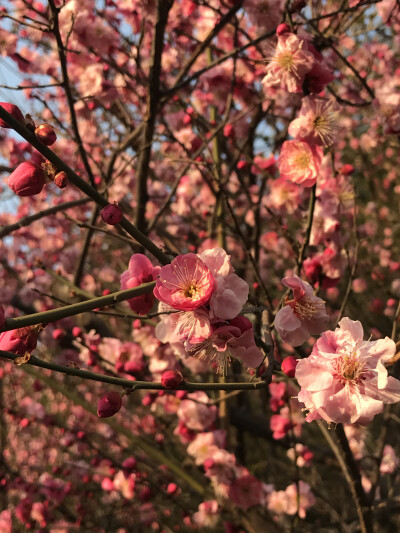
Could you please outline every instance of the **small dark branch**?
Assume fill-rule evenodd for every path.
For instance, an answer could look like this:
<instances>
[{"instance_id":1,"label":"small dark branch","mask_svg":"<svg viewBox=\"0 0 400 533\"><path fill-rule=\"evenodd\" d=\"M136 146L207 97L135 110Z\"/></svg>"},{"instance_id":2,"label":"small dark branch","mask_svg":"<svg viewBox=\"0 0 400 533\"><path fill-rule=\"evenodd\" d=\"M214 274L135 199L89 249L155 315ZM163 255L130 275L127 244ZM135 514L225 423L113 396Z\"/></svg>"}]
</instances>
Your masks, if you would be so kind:
<instances>
[{"instance_id":1,"label":"small dark branch","mask_svg":"<svg viewBox=\"0 0 400 533\"><path fill-rule=\"evenodd\" d=\"M151 55L152 59L152 63L150 69L148 84L147 107L141 145L141 150L138 158L137 171L137 176L136 199L137 204L135 221L137 228L145 233L146 227L145 212L148 199L147 182L152 146L152 142L156 120L157 111L160 101L160 85L161 61L164 43L164 33L168 18L168 14L173 4L173 0L157 0L157 19L154 31L154 35Z\"/></svg>"},{"instance_id":2,"label":"small dark branch","mask_svg":"<svg viewBox=\"0 0 400 533\"><path fill-rule=\"evenodd\" d=\"M74 100L69 82L67 66L67 60L64 46L59 29L59 23L58 18L59 10L55 5L54 0L49 0L49 4L51 12L50 23L51 21L52 31L56 40L58 48L58 53L63 79L62 85L63 85L66 95L71 119L71 123L74 133L76 143L77 141L79 153L92 187L95 187L94 177L84 148L80 134L74 106Z\"/></svg>"},{"instance_id":3,"label":"small dark branch","mask_svg":"<svg viewBox=\"0 0 400 533\"><path fill-rule=\"evenodd\" d=\"M137 381L94 373L89 371L57 364L45 361L32 355L26 364L50 370L67 375L74 376L93 381L101 382L119 386L129 390L166 390L161 383L155 382ZM215 390L213 391L224 390L228 391L245 390L258 390L266 387L266 383L263 381L256 382L230 383L200 383L184 382L174 390L198 391ZM15 361L20 355L9 352L0 350L0 358Z\"/></svg>"},{"instance_id":4,"label":"small dark branch","mask_svg":"<svg viewBox=\"0 0 400 533\"><path fill-rule=\"evenodd\" d=\"M91 201L89 198L83 198L78 200L62 203L39 212L22 218L18 222L5 226L0 229L0 238L2 238L21 228L29 225L33 222L40 219L54 214L61 211L64 212L68 209L78 206L82 205Z\"/></svg>"},{"instance_id":5,"label":"small dark branch","mask_svg":"<svg viewBox=\"0 0 400 533\"><path fill-rule=\"evenodd\" d=\"M314 214L316 199L316 184L312 187L311 191L309 205L307 226L305 236L298 254L297 263L297 273L300 274L305 256L306 251L310 241L311 232L312 228Z\"/></svg>"}]
</instances>

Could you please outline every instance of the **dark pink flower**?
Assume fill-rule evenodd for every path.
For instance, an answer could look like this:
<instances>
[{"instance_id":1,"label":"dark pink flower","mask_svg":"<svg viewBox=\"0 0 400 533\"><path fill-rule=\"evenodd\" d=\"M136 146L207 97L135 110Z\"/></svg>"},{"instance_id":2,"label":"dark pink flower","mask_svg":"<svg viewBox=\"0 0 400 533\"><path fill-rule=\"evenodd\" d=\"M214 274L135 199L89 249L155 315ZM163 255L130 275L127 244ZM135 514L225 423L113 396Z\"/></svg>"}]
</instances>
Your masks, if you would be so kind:
<instances>
[{"instance_id":1,"label":"dark pink flower","mask_svg":"<svg viewBox=\"0 0 400 533\"><path fill-rule=\"evenodd\" d=\"M298 361L294 356L286 356L282 362L281 367L282 372L284 372L288 377L293 378L295 375L295 371Z\"/></svg>"},{"instance_id":2,"label":"dark pink flower","mask_svg":"<svg viewBox=\"0 0 400 533\"><path fill-rule=\"evenodd\" d=\"M296 183L305 187L310 187L315 184L318 176L323 154L322 149L318 146L308 144L304 141L290 140L283 143L280 155L279 154L278 164L280 175L287 180Z\"/></svg>"},{"instance_id":3,"label":"dark pink flower","mask_svg":"<svg viewBox=\"0 0 400 533\"><path fill-rule=\"evenodd\" d=\"M142 254L136 254L131 257L129 263L128 270L123 273L120 278L121 286L122 290L133 288L139 286L144 283L151 282L157 277L160 267L154 267L149 259ZM140 314L145 314L149 312L153 306L155 300L153 294L149 293L128 300L128 304L132 310Z\"/></svg>"},{"instance_id":4,"label":"dark pink flower","mask_svg":"<svg viewBox=\"0 0 400 533\"><path fill-rule=\"evenodd\" d=\"M36 327L27 326L19 329L6 331L0 334L0 349L6 351L21 355L32 352L37 346L38 328Z\"/></svg>"},{"instance_id":5,"label":"dark pink flower","mask_svg":"<svg viewBox=\"0 0 400 533\"><path fill-rule=\"evenodd\" d=\"M163 266L160 271L154 292L156 298L175 309L184 311L188 311L196 309L208 303L214 289L214 278L208 266L195 254L190 253L185 255L180 255L175 258L170 265Z\"/></svg>"},{"instance_id":6,"label":"dark pink flower","mask_svg":"<svg viewBox=\"0 0 400 533\"><path fill-rule=\"evenodd\" d=\"M17 120L23 123L24 123L24 117L18 106L17 106L13 104L2 102L0 102L0 106ZM10 126L2 119L0 119L0 127L6 128L10 128L12 126Z\"/></svg>"},{"instance_id":7,"label":"dark pink flower","mask_svg":"<svg viewBox=\"0 0 400 533\"><path fill-rule=\"evenodd\" d=\"M164 388L169 389L175 389L182 383L183 379L182 373L176 370L168 370L163 373L161 377L161 383Z\"/></svg>"},{"instance_id":8,"label":"dark pink flower","mask_svg":"<svg viewBox=\"0 0 400 533\"><path fill-rule=\"evenodd\" d=\"M241 508L245 510L261 503L262 489L262 485L260 481L252 475L248 474L235 479L229 489L229 499Z\"/></svg>"},{"instance_id":9,"label":"dark pink flower","mask_svg":"<svg viewBox=\"0 0 400 533\"><path fill-rule=\"evenodd\" d=\"M18 195L23 197L28 196L32 196L40 193L45 185L46 179L45 173L43 169L29 162L23 162L9 175L8 186Z\"/></svg>"}]
</instances>

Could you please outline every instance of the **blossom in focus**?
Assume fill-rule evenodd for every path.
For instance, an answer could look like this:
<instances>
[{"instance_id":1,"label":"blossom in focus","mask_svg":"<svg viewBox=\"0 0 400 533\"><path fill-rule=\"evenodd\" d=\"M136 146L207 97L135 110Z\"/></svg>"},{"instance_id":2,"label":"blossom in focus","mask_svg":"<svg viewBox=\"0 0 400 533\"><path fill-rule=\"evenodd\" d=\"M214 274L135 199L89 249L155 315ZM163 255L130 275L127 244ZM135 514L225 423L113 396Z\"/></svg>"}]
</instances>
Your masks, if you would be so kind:
<instances>
[{"instance_id":1,"label":"blossom in focus","mask_svg":"<svg viewBox=\"0 0 400 533\"><path fill-rule=\"evenodd\" d=\"M149 259L142 254L134 254L131 258L129 262L128 270L123 273L120 278L121 286L122 290L133 288L145 283L153 281L157 277L160 267L154 267ZM132 310L140 314L145 314L150 311L155 301L152 294L148 293L128 300L128 304Z\"/></svg>"},{"instance_id":2,"label":"blossom in focus","mask_svg":"<svg viewBox=\"0 0 400 533\"><path fill-rule=\"evenodd\" d=\"M296 183L305 187L310 187L315 184L318 176L323 154L322 150L319 146L311 145L304 141L290 140L284 142L278 160L278 164L280 175L287 180Z\"/></svg>"},{"instance_id":3,"label":"blossom in focus","mask_svg":"<svg viewBox=\"0 0 400 533\"><path fill-rule=\"evenodd\" d=\"M296 370L296 378L301 388L298 398L309 412L305 421L322 419L328 422L366 425L378 414L383 411L384 405L400 401L400 381L389 376L383 363L394 356L396 349L395 343L387 337L376 341L364 341L362 323L343 317L335 331L326 331L317 341L310 356L299 361Z\"/></svg>"},{"instance_id":4,"label":"blossom in focus","mask_svg":"<svg viewBox=\"0 0 400 533\"><path fill-rule=\"evenodd\" d=\"M209 362L215 361L217 364L218 371L225 375L227 374L227 368L231 358L238 359L246 366L252 368L258 367L263 362L263 355L259 348L255 345L253 328L251 322L247 318L240 316L230 321L229 325L222 324L216 327L208 338L190 348L189 354Z\"/></svg>"},{"instance_id":5,"label":"blossom in focus","mask_svg":"<svg viewBox=\"0 0 400 533\"><path fill-rule=\"evenodd\" d=\"M295 275L283 278L282 283L293 290L293 300L286 299L285 306L280 309L276 315L274 324L276 330L284 341L293 346L299 346L309 339L311 335L315 335L319 334L326 328L329 318L326 313L324 301L321 298L314 296L312 287L306 282Z\"/></svg>"},{"instance_id":6,"label":"blossom in focus","mask_svg":"<svg viewBox=\"0 0 400 533\"><path fill-rule=\"evenodd\" d=\"M210 270L215 280L215 289L209 301L211 318L219 318L225 320L232 319L238 315L247 300L249 289L247 282L235 274L232 266L230 262L230 256L221 248L212 248L204 251L198 256Z\"/></svg>"},{"instance_id":7,"label":"blossom in focus","mask_svg":"<svg viewBox=\"0 0 400 533\"><path fill-rule=\"evenodd\" d=\"M338 128L337 122L339 113L339 105L332 100L328 100L315 96L310 96L302 98L302 105L297 118L290 123L288 133L297 140L301 140L313 145L328 147L332 145L337 136Z\"/></svg>"},{"instance_id":8,"label":"blossom in focus","mask_svg":"<svg viewBox=\"0 0 400 533\"><path fill-rule=\"evenodd\" d=\"M30 162L23 162L17 166L17 167L10 175L8 181L8 186L12 189L14 193L21 197L32 196L40 193L42 190L46 182L46 175L42 168L33 164Z\"/></svg>"},{"instance_id":9,"label":"blossom in focus","mask_svg":"<svg viewBox=\"0 0 400 533\"><path fill-rule=\"evenodd\" d=\"M33 326L28 326L22 328L6 331L0 334L0 350L8 351L16 354L23 355L26 353L30 353L37 347L37 339L40 328Z\"/></svg>"},{"instance_id":10,"label":"blossom in focus","mask_svg":"<svg viewBox=\"0 0 400 533\"><path fill-rule=\"evenodd\" d=\"M261 83L269 87L279 87L291 93L299 93L303 92L302 86L306 75L312 69L314 62L314 55L308 51L304 40L300 39L293 33L285 33L278 36L277 44L266 70L267 72Z\"/></svg>"},{"instance_id":11,"label":"blossom in focus","mask_svg":"<svg viewBox=\"0 0 400 533\"><path fill-rule=\"evenodd\" d=\"M172 263L161 268L154 292L156 298L175 309L184 311L188 311L196 309L208 303L214 289L214 278L209 268L199 257L192 253L182 255L178 255L172 262Z\"/></svg>"},{"instance_id":12,"label":"blossom in focus","mask_svg":"<svg viewBox=\"0 0 400 533\"><path fill-rule=\"evenodd\" d=\"M184 342L186 348L190 344L200 343L209 337L211 330L209 315L208 311L204 308L196 309L189 311L176 311L171 307L160 302L159 307L159 312L171 313L162 315L161 321L156 325L156 335L157 339L164 343L170 342L171 343Z\"/></svg>"}]
</instances>

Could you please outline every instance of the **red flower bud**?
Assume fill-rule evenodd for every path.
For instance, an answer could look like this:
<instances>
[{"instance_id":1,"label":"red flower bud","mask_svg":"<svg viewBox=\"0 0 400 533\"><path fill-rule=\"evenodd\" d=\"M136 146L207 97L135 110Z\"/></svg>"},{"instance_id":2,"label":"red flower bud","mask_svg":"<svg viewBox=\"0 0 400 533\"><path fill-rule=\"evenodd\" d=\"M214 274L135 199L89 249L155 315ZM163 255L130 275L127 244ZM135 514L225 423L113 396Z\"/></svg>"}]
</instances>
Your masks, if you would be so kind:
<instances>
[{"instance_id":1,"label":"red flower bud","mask_svg":"<svg viewBox=\"0 0 400 533\"><path fill-rule=\"evenodd\" d=\"M64 171L62 171L57 173L54 179L54 183L61 189L66 188L69 183L69 181L67 175Z\"/></svg>"},{"instance_id":2,"label":"red flower bud","mask_svg":"<svg viewBox=\"0 0 400 533\"><path fill-rule=\"evenodd\" d=\"M44 172L41 168L36 166L29 162L24 162L19 165L12 173L9 177L8 184L11 189L18 195L24 197L39 194L42 190L45 183L46 177Z\"/></svg>"},{"instance_id":3,"label":"red flower bud","mask_svg":"<svg viewBox=\"0 0 400 533\"><path fill-rule=\"evenodd\" d=\"M164 372L161 377L161 385L167 389L175 389L182 383L183 379L183 375L178 371L174 370L170 370Z\"/></svg>"},{"instance_id":4,"label":"red flower bud","mask_svg":"<svg viewBox=\"0 0 400 533\"><path fill-rule=\"evenodd\" d=\"M167 494L172 495L177 491L178 487L175 483L169 483L167 487Z\"/></svg>"},{"instance_id":5,"label":"red flower bud","mask_svg":"<svg viewBox=\"0 0 400 533\"><path fill-rule=\"evenodd\" d=\"M29 326L18 329L6 331L0 334L0 349L6 351L21 355L32 352L36 348L38 332L39 327L33 327Z\"/></svg>"},{"instance_id":6,"label":"red flower bud","mask_svg":"<svg viewBox=\"0 0 400 533\"><path fill-rule=\"evenodd\" d=\"M38 140L43 144L47 146L50 146L56 142L57 138L56 134L53 128L50 124L40 124L35 130L35 134Z\"/></svg>"},{"instance_id":7,"label":"red flower bud","mask_svg":"<svg viewBox=\"0 0 400 533\"><path fill-rule=\"evenodd\" d=\"M135 471L137 464L137 460L133 457L128 457L122 464L124 477L127 479L131 473Z\"/></svg>"},{"instance_id":8,"label":"red flower bud","mask_svg":"<svg viewBox=\"0 0 400 533\"><path fill-rule=\"evenodd\" d=\"M276 29L276 35L280 36L281 35L291 32L291 30L290 26L285 23L281 23L283 24L279 24Z\"/></svg>"},{"instance_id":9,"label":"red flower bud","mask_svg":"<svg viewBox=\"0 0 400 533\"><path fill-rule=\"evenodd\" d=\"M98 403L97 413L99 418L107 418L112 416L120 410L122 406L122 397L118 392L112 391L108 392L101 397Z\"/></svg>"},{"instance_id":10,"label":"red flower bud","mask_svg":"<svg viewBox=\"0 0 400 533\"><path fill-rule=\"evenodd\" d=\"M282 372L284 372L288 377L293 378L295 375L295 371L298 361L294 356L288 356L282 361L281 368Z\"/></svg>"},{"instance_id":11,"label":"red flower bud","mask_svg":"<svg viewBox=\"0 0 400 533\"><path fill-rule=\"evenodd\" d=\"M104 207L102 211L101 210L101 215L104 222L110 225L116 225L122 220L123 216L122 210L119 205L115 204L109 204L108 206Z\"/></svg>"},{"instance_id":12,"label":"red flower bud","mask_svg":"<svg viewBox=\"0 0 400 533\"><path fill-rule=\"evenodd\" d=\"M24 123L24 117L22 113L18 107L16 105L8 103L0 102L0 106L6 111L12 115L15 119L23 123ZM0 119L0 127L7 128L12 127L8 125L4 120Z\"/></svg>"}]
</instances>

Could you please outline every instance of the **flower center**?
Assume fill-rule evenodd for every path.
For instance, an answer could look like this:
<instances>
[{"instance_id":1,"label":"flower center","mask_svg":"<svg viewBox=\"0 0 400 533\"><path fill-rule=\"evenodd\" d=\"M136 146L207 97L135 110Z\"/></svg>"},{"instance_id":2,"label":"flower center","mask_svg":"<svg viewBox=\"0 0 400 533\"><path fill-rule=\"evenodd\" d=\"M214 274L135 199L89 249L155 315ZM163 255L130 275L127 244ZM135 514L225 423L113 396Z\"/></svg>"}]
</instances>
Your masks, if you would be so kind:
<instances>
[{"instance_id":1,"label":"flower center","mask_svg":"<svg viewBox=\"0 0 400 533\"><path fill-rule=\"evenodd\" d=\"M294 58L293 54L289 51L278 56L277 61L278 65L283 69L288 71L292 70L294 63Z\"/></svg>"},{"instance_id":2,"label":"flower center","mask_svg":"<svg viewBox=\"0 0 400 533\"><path fill-rule=\"evenodd\" d=\"M318 310L318 306L312 301L305 297L304 297L297 301L294 301L293 310L296 315L301 318L309 319L313 317L317 314Z\"/></svg>"},{"instance_id":3,"label":"flower center","mask_svg":"<svg viewBox=\"0 0 400 533\"><path fill-rule=\"evenodd\" d=\"M294 163L299 169L304 170L310 167L310 157L307 153L303 152L301 153L295 157Z\"/></svg>"},{"instance_id":4,"label":"flower center","mask_svg":"<svg viewBox=\"0 0 400 533\"><path fill-rule=\"evenodd\" d=\"M336 377L344 384L350 381L352 384L356 384L363 379L364 369L364 363L359 360L356 347L351 354L344 354L337 358L334 364L334 368L337 375Z\"/></svg>"},{"instance_id":5,"label":"flower center","mask_svg":"<svg viewBox=\"0 0 400 533\"><path fill-rule=\"evenodd\" d=\"M188 298L194 299L200 295L201 291L195 283L192 283L186 287L183 292L185 297Z\"/></svg>"}]
</instances>

